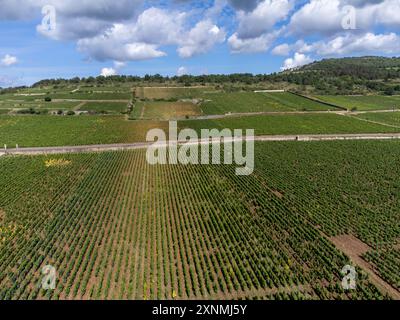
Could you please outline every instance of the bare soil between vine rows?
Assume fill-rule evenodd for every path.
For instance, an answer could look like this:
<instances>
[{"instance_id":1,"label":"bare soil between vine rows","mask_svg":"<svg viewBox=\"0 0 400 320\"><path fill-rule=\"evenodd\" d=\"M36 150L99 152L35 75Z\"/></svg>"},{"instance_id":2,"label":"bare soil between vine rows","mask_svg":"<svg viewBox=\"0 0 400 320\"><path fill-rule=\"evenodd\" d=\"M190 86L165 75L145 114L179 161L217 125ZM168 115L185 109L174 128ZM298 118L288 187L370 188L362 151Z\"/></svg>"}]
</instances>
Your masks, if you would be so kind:
<instances>
[{"instance_id":1,"label":"bare soil between vine rows","mask_svg":"<svg viewBox=\"0 0 400 320\"><path fill-rule=\"evenodd\" d=\"M378 288L383 292L387 294L391 297L396 300L400 300L400 292L394 288L376 273L374 269L371 264L366 261L361 257L362 255L373 249L356 237L350 234L346 234L335 237L331 237L330 240L336 247L350 257L353 263L354 263L369 275L370 281Z\"/></svg>"}]
</instances>

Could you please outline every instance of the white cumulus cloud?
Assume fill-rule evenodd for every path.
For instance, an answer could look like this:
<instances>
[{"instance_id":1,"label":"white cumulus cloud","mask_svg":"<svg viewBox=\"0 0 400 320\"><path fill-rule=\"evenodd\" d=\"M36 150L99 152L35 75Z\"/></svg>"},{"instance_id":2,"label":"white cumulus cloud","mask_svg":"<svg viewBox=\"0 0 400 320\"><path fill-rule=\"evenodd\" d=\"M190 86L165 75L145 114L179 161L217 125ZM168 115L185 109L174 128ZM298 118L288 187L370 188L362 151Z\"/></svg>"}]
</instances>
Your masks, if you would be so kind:
<instances>
[{"instance_id":1,"label":"white cumulus cloud","mask_svg":"<svg viewBox=\"0 0 400 320\"><path fill-rule=\"evenodd\" d=\"M18 61L17 57L6 54L0 61L0 65L3 66L8 67L14 65L18 63Z\"/></svg>"},{"instance_id":2,"label":"white cumulus cloud","mask_svg":"<svg viewBox=\"0 0 400 320\"><path fill-rule=\"evenodd\" d=\"M27 20L37 24L37 33L54 40L71 41L77 43L77 49L90 60L124 62L165 57L172 47L182 59L210 52L217 45L227 43L232 53L265 53L272 48L271 54L288 57L295 53L314 57L356 54L360 53L395 54L399 53L398 49L400 24L400 0L218 0L210 1L205 5L200 5L201 1L181 0L170 0L172 2L135 0L0 0L0 21ZM54 6L56 15L55 29L50 31L40 23L43 17L42 8L46 5ZM348 5L354 7L356 30L344 30L343 21L348 14ZM11 55L6 61L0 59L0 66L14 65ZM291 62L296 63L296 55ZM119 69L114 66L113 68L117 73ZM232 30L227 36L227 30Z\"/></svg>"},{"instance_id":3,"label":"white cumulus cloud","mask_svg":"<svg viewBox=\"0 0 400 320\"><path fill-rule=\"evenodd\" d=\"M202 54L207 52L213 48L216 44L225 42L226 35L225 31L217 26L218 25L213 24L211 20L205 20L197 23L188 33L184 34L178 42L180 43L178 50L177 50L180 57L185 58L189 58L195 55Z\"/></svg>"},{"instance_id":4,"label":"white cumulus cloud","mask_svg":"<svg viewBox=\"0 0 400 320\"><path fill-rule=\"evenodd\" d=\"M150 8L141 13L136 22L115 24L106 30L101 34L94 37L83 38L78 41L78 50L85 53L90 57L102 61L109 59L121 61L143 60L163 57L167 54L161 49L162 46L173 45L177 46L177 51L180 57L184 58L188 58L198 54L206 53L213 48L216 44L221 43L225 40L225 31L217 26L210 20L203 20L198 22L190 29L185 28L187 14L185 13L156 8Z\"/></svg>"},{"instance_id":5,"label":"white cumulus cloud","mask_svg":"<svg viewBox=\"0 0 400 320\"><path fill-rule=\"evenodd\" d=\"M272 30L276 23L285 19L288 15L293 6L293 1L287 0L263 0L252 12L239 11L237 15L239 22L237 33L238 37L243 39L256 38Z\"/></svg>"},{"instance_id":6,"label":"white cumulus cloud","mask_svg":"<svg viewBox=\"0 0 400 320\"><path fill-rule=\"evenodd\" d=\"M310 57L303 54L299 53L296 52L293 58L289 58L284 61L284 65L281 68L282 71L292 69L297 68L310 63L313 61Z\"/></svg>"},{"instance_id":7,"label":"white cumulus cloud","mask_svg":"<svg viewBox=\"0 0 400 320\"><path fill-rule=\"evenodd\" d=\"M135 42L135 40L131 38L131 35L125 33L126 30L124 26L116 25L105 34L92 38L88 38L79 40L77 45L79 51L84 53L93 58L100 61L104 61L110 59L123 62L126 61L143 60L162 57L166 55L163 51L159 50L157 45L140 42Z\"/></svg>"},{"instance_id":8,"label":"white cumulus cloud","mask_svg":"<svg viewBox=\"0 0 400 320\"><path fill-rule=\"evenodd\" d=\"M333 35L345 31L343 27L343 22L347 19L352 19L357 30L369 31L378 26L400 26L400 0L331 0L311 0L293 14L288 28L291 33L303 35L318 34ZM349 5L353 7L353 11L349 10Z\"/></svg>"},{"instance_id":9,"label":"white cumulus cloud","mask_svg":"<svg viewBox=\"0 0 400 320\"><path fill-rule=\"evenodd\" d=\"M293 7L295 1L289 0L265 0L263 1L259 1L254 9L250 11L239 10L237 13L238 25L237 31L228 39L228 43L233 53L240 53L263 52L268 50L281 31L276 28L277 23L281 22L288 18L289 14Z\"/></svg>"},{"instance_id":10,"label":"white cumulus cloud","mask_svg":"<svg viewBox=\"0 0 400 320\"><path fill-rule=\"evenodd\" d=\"M348 34L335 37L328 41L321 40L309 45L304 45L303 48L306 48L308 52L313 52L321 56L335 56L355 54L391 54L395 55L400 53L400 38L396 33L382 34L367 33L360 35ZM301 53L306 51L300 49Z\"/></svg>"},{"instance_id":11,"label":"white cumulus cloud","mask_svg":"<svg viewBox=\"0 0 400 320\"><path fill-rule=\"evenodd\" d=\"M23 0L19 1L32 2L37 6L36 11L39 12L44 5L49 5L55 7L56 17L56 28L49 33L40 23L37 27L37 31L47 37L58 40L76 40L84 38L97 36L117 23L123 23L131 19L135 19L140 12L144 1L140 0L83 0L78 1L74 0L39 0L35 1Z\"/></svg>"},{"instance_id":12,"label":"white cumulus cloud","mask_svg":"<svg viewBox=\"0 0 400 320\"><path fill-rule=\"evenodd\" d=\"M228 43L230 47L232 53L255 53L264 52L268 50L277 37L276 33L271 33L262 35L256 38L242 39L235 33L228 39Z\"/></svg>"},{"instance_id":13,"label":"white cumulus cloud","mask_svg":"<svg viewBox=\"0 0 400 320\"><path fill-rule=\"evenodd\" d=\"M189 74L188 73L188 69L186 67L182 66L178 68L177 72L177 76L181 76Z\"/></svg>"},{"instance_id":14,"label":"white cumulus cloud","mask_svg":"<svg viewBox=\"0 0 400 320\"><path fill-rule=\"evenodd\" d=\"M126 66L126 62L114 61L114 67L106 68L108 67L102 68L100 75L106 77L116 75L119 73L120 69L121 69Z\"/></svg>"},{"instance_id":15,"label":"white cumulus cloud","mask_svg":"<svg viewBox=\"0 0 400 320\"><path fill-rule=\"evenodd\" d=\"M102 68L100 75L106 77L117 75L117 71L113 68Z\"/></svg>"},{"instance_id":16,"label":"white cumulus cloud","mask_svg":"<svg viewBox=\"0 0 400 320\"><path fill-rule=\"evenodd\" d=\"M274 48L271 52L272 54L280 56L288 56L290 54L291 48L287 43L286 43L279 45Z\"/></svg>"}]
</instances>

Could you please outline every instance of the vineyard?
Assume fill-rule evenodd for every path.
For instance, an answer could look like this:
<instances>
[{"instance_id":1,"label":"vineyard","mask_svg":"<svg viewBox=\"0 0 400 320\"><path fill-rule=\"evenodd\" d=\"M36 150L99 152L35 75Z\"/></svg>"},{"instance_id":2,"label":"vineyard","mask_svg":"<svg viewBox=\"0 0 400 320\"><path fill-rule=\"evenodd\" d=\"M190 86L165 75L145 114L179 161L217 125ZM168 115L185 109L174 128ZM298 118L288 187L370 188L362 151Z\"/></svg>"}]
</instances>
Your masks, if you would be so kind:
<instances>
[{"instance_id":1,"label":"vineyard","mask_svg":"<svg viewBox=\"0 0 400 320\"><path fill-rule=\"evenodd\" d=\"M317 96L322 101L334 104L345 108L349 110L356 109L360 111L377 110L391 110L394 108L398 110L400 109L400 97L396 96Z\"/></svg>"},{"instance_id":2,"label":"vineyard","mask_svg":"<svg viewBox=\"0 0 400 320\"><path fill-rule=\"evenodd\" d=\"M214 93L210 93L202 95L203 101L202 108L205 114L211 114L209 115L217 114L236 113L259 112L272 112L295 111L299 109L289 107L272 98L272 95L268 95L264 93L242 92L225 93L219 92Z\"/></svg>"},{"instance_id":3,"label":"vineyard","mask_svg":"<svg viewBox=\"0 0 400 320\"><path fill-rule=\"evenodd\" d=\"M180 119L184 119L187 117L200 116L202 113L200 106L191 102L166 102L162 101L151 102L146 101L142 102L136 102L135 107L130 118L135 119L156 119L161 120Z\"/></svg>"},{"instance_id":4,"label":"vineyard","mask_svg":"<svg viewBox=\"0 0 400 320\"><path fill-rule=\"evenodd\" d=\"M261 148L255 150L260 152L257 157L260 168L268 168L277 163L275 158L281 154L285 154L285 162L273 170L263 170L263 178L270 182L276 182L273 186L277 190L290 190L289 196L295 199L307 199L307 216L314 225L318 225L329 236L351 232L363 241L372 247L381 242L395 244L400 234L400 225L398 224L400 199L397 195L398 191L399 157L400 145L397 141L387 142L358 141L354 142L317 142L309 144L302 144L276 143L269 154ZM288 174L297 178L291 181L287 179ZM298 188L299 184L304 185L311 184L307 187Z\"/></svg>"},{"instance_id":5,"label":"vineyard","mask_svg":"<svg viewBox=\"0 0 400 320\"><path fill-rule=\"evenodd\" d=\"M4 108L5 109L13 110L17 111L19 109L26 109L33 108L40 111L45 110L71 110L78 106L80 102L57 102L51 101L53 102L35 101L23 101L14 100L10 101L0 101L0 110Z\"/></svg>"},{"instance_id":6,"label":"vineyard","mask_svg":"<svg viewBox=\"0 0 400 320\"><path fill-rule=\"evenodd\" d=\"M341 269L351 261L329 241L330 237L342 234L353 234L373 248L379 243L385 243L384 254L368 256L385 279L398 289L398 252L396 248L399 237L399 174L400 144L396 142L359 142L256 143L256 171L250 176L235 176L235 165L163 165L151 166L146 163L145 150L91 154L76 154L52 156L5 157L0 158L0 224L0 299L177 299L192 298L309 299L382 299L386 297L368 278L362 270L358 269L357 290L345 291L341 285ZM40 289L41 267L51 264L57 269L56 290Z\"/></svg>"},{"instance_id":7,"label":"vineyard","mask_svg":"<svg viewBox=\"0 0 400 320\"><path fill-rule=\"evenodd\" d=\"M205 93L210 92L215 92L215 87L201 86L199 87L135 87L135 94L136 98L141 99L167 100L174 99L172 100L183 99L192 99L200 97Z\"/></svg>"},{"instance_id":8,"label":"vineyard","mask_svg":"<svg viewBox=\"0 0 400 320\"><path fill-rule=\"evenodd\" d=\"M63 146L96 144L129 143L145 141L147 131L154 128L168 129L168 123L159 121L128 121L122 116L88 116L84 115L78 116L49 116L45 115L37 116L3 116L0 117L0 144L13 147L17 144L21 147Z\"/></svg>"},{"instance_id":9,"label":"vineyard","mask_svg":"<svg viewBox=\"0 0 400 320\"><path fill-rule=\"evenodd\" d=\"M20 89L15 93L6 93L0 95L0 112L6 109L17 115L19 111L32 109L46 115L49 111L56 111L60 110L67 111L76 110L96 112L119 113L127 111L127 105L132 97L132 89L130 86L124 87L100 87L90 86L81 88L79 87L70 86L60 88L50 87L39 89L30 89L28 88Z\"/></svg>"},{"instance_id":10,"label":"vineyard","mask_svg":"<svg viewBox=\"0 0 400 320\"><path fill-rule=\"evenodd\" d=\"M16 101L14 100L29 102L34 102L43 101L45 97L49 97L53 99L82 100L128 100L132 97L131 88L128 87L124 88L112 87L108 88L104 87L95 87L79 88L73 87L61 88L55 89L50 87L40 90L33 91L28 89L20 90L19 93L9 94L4 94L0 95L0 101Z\"/></svg>"},{"instance_id":11,"label":"vineyard","mask_svg":"<svg viewBox=\"0 0 400 320\"><path fill-rule=\"evenodd\" d=\"M87 115L75 116L52 116L48 115L32 116L16 116L0 115L0 145L7 145L12 148L17 144L22 147L68 146L81 145L123 143L132 143L145 141L147 131L154 128L159 128L168 132L168 122L163 120L129 120L121 115L91 116ZM190 128L200 131L202 129L255 129L255 135L315 134L356 133L386 133L399 132L400 128L362 121L352 118L329 113L323 114L269 115L237 117L231 118L209 120L182 120L177 122L181 129ZM165 118L200 112L197 106L191 105L179 110L172 109L164 110ZM159 103L154 103L160 108ZM166 103L160 102L161 106ZM133 116L137 114L136 110Z\"/></svg>"},{"instance_id":12,"label":"vineyard","mask_svg":"<svg viewBox=\"0 0 400 320\"><path fill-rule=\"evenodd\" d=\"M266 97L272 100L274 100L281 105L285 106L290 109L296 111L321 111L336 110L336 109L313 100L302 97L298 95L293 94L289 92L285 92L283 93L265 93Z\"/></svg>"},{"instance_id":13,"label":"vineyard","mask_svg":"<svg viewBox=\"0 0 400 320\"><path fill-rule=\"evenodd\" d=\"M86 102L79 107L79 110L87 111L91 112L108 113L120 113L127 112L127 103L121 102Z\"/></svg>"},{"instance_id":14,"label":"vineyard","mask_svg":"<svg viewBox=\"0 0 400 320\"><path fill-rule=\"evenodd\" d=\"M357 115L358 118L378 123L380 123L394 127L396 127L400 128L400 112L386 112L384 113L381 112L377 113L369 113Z\"/></svg>"},{"instance_id":15,"label":"vineyard","mask_svg":"<svg viewBox=\"0 0 400 320\"><path fill-rule=\"evenodd\" d=\"M394 249L386 244L380 247L380 248L368 253L364 256L365 260L371 263L377 271L378 274L395 288L400 291L400 249Z\"/></svg>"},{"instance_id":16,"label":"vineyard","mask_svg":"<svg viewBox=\"0 0 400 320\"><path fill-rule=\"evenodd\" d=\"M132 96L131 91L127 90L123 92L107 91L98 90L92 89L87 90L79 90L75 92L58 92L50 93L49 96L53 99L63 99L84 100L124 100L128 101Z\"/></svg>"},{"instance_id":17,"label":"vineyard","mask_svg":"<svg viewBox=\"0 0 400 320\"><path fill-rule=\"evenodd\" d=\"M263 115L238 117L209 120L191 120L178 122L182 128L191 128L200 132L201 129L209 129L216 128L220 130L225 128L232 129L255 129L255 135L310 134L324 134L347 133L370 133L399 132L400 128L390 127L375 123L360 121L351 117L334 114L325 113L323 114L294 114Z\"/></svg>"},{"instance_id":18,"label":"vineyard","mask_svg":"<svg viewBox=\"0 0 400 320\"><path fill-rule=\"evenodd\" d=\"M287 92L279 93L260 93L239 91L237 92L226 92L214 90L210 87L192 88L144 88L138 87L136 90L136 97L143 100L148 99L158 100L162 99L166 100L183 99L194 99L201 103L201 107L204 113L208 115L218 115L230 113L246 113L269 112L307 111L327 111L331 108L325 105ZM176 102L172 102L171 104L178 103Z\"/></svg>"}]
</instances>

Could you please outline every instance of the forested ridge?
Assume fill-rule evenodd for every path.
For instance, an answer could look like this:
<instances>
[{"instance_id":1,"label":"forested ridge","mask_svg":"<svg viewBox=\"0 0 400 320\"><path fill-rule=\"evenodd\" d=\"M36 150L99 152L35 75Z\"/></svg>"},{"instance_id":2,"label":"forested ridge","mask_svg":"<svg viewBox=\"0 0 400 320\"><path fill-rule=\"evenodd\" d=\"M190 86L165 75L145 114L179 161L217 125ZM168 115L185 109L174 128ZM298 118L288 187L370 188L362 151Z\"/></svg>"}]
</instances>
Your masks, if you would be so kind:
<instances>
[{"instance_id":1,"label":"forested ridge","mask_svg":"<svg viewBox=\"0 0 400 320\"><path fill-rule=\"evenodd\" d=\"M333 94L382 94L389 95L400 94L400 58L396 57L392 58L367 56L366 57L352 58L328 59L317 61L299 68L271 74L253 74L249 73L197 75L170 76L163 76L159 74L141 76L127 75L119 75L107 77L102 76L81 78L77 77L69 79L46 79L33 84L32 87L63 86L70 85L91 86L108 84L113 85L120 83L134 83L138 85L176 85L189 86L215 84L226 90L280 89L288 89L304 93ZM2 89L0 93L8 93L21 88Z\"/></svg>"}]
</instances>

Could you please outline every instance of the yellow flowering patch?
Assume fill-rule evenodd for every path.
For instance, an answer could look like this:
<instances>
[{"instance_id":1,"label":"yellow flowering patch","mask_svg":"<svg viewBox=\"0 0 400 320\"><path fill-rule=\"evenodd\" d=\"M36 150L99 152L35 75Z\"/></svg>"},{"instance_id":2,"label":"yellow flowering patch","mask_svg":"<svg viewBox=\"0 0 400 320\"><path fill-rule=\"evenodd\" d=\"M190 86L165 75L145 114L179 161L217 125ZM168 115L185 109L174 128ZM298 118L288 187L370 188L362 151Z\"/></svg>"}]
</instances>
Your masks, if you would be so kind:
<instances>
[{"instance_id":1,"label":"yellow flowering patch","mask_svg":"<svg viewBox=\"0 0 400 320\"><path fill-rule=\"evenodd\" d=\"M17 230L17 225L13 224L9 224L8 226L0 226L0 244L2 244L7 241L10 237L14 236Z\"/></svg>"},{"instance_id":2,"label":"yellow flowering patch","mask_svg":"<svg viewBox=\"0 0 400 320\"><path fill-rule=\"evenodd\" d=\"M11 119L9 120L0 121L0 127L13 126L19 122L15 120L11 120Z\"/></svg>"},{"instance_id":3,"label":"yellow flowering patch","mask_svg":"<svg viewBox=\"0 0 400 320\"><path fill-rule=\"evenodd\" d=\"M60 159L50 159L45 161L45 166L48 167L57 167L66 166L71 164L71 162L70 160Z\"/></svg>"}]
</instances>

